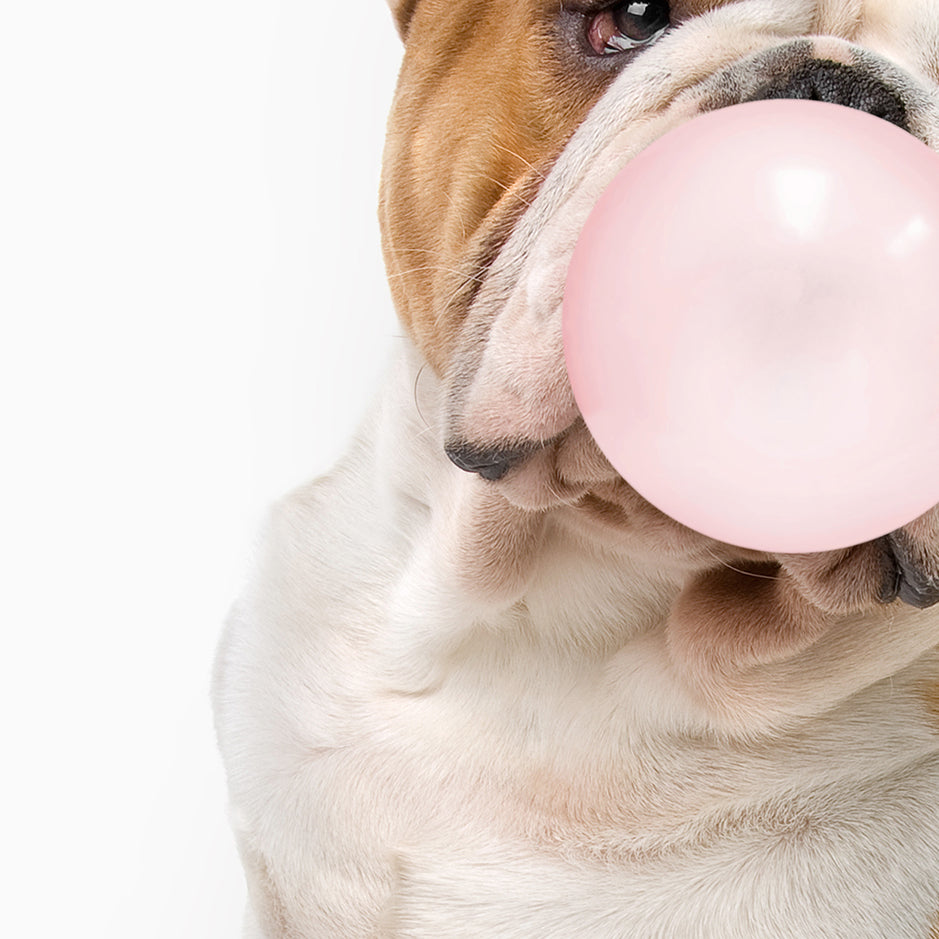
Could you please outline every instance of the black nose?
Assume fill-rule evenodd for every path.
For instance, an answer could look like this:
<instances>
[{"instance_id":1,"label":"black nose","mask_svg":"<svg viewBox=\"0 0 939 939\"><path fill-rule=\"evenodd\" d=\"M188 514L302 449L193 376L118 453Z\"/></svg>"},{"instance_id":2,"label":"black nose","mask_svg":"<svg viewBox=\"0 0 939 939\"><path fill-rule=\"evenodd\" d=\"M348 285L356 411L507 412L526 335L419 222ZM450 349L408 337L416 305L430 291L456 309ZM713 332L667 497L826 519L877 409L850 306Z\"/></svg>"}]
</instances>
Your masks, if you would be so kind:
<instances>
[{"instance_id":1,"label":"black nose","mask_svg":"<svg viewBox=\"0 0 939 939\"><path fill-rule=\"evenodd\" d=\"M486 479L494 481L502 478L515 465L523 460L531 450L524 448L503 448L483 449L464 444L455 444L447 447L446 452L450 460L462 470L477 474Z\"/></svg>"},{"instance_id":2,"label":"black nose","mask_svg":"<svg viewBox=\"0 0 939 939\"><path fill-rule=\"evenodd\" d=\"M831 61L812 60L784 78L778 79L760 87L744 100L751 101L775 99L815 100L849 107L874 115L909 131L906 106L900 96L885 84L860 68Z\"/></svg>"}]
</instances>

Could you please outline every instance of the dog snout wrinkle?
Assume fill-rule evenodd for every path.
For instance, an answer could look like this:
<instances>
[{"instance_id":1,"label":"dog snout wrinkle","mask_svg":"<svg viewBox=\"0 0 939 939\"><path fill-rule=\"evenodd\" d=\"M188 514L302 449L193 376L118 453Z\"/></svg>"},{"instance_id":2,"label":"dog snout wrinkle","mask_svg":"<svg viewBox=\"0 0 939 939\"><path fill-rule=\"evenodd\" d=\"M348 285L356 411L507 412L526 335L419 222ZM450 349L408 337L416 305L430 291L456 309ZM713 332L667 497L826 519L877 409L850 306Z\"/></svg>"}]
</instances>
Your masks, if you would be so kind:
<instances>
[{"instance_id":1,"label":"dog snout wrinkle","mask_svg":"<svg viewBox=\"0 0 939 939\"><path fill-rule=\"evenodd\" d=\"M496 481L504 477L512 467L521 462L531 451L524 448L490 449L481 449L467 445L453 445L446 448L447 457L458 467L467 472L475 473L487 480Z\"/></svg>"},{"instance_id":2,"label":"dog snout wrinkle","mask_svg":"<svg viewBox=\"0 0 939 939\"><path fill-rule=\"evenodd\" d=\"M906 106L898 94L877 78L858 67L831 61L812 60L787 76L761 87L743 100L751 101L779 99L815 100L849 107L881 118L905 130L910 131Z\"/></svg>"}]
</instances>

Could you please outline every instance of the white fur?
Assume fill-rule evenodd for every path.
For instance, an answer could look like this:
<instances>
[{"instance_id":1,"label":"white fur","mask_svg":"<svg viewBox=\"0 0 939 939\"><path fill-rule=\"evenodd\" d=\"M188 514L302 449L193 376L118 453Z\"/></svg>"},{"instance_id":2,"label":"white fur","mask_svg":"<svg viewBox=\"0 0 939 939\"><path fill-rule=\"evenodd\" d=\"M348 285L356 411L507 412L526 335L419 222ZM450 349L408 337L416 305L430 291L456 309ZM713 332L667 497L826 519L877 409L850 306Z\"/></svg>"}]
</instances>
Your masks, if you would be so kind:
<instances>
[{"instance_id":1,"label":"white fur","mask_svg":"<svg viewBox=\"0 0 939 939\"><path fill-rule=\"evenodd\" d=\"M938 665L939 615L902 610L889 623L847 622L828 650L747 678L753 696L739 704L752 719L731 730L675 680L660 628L672 588L654 569L632 568L557 531L545 543L540 574L521 605L481 613L447 574L446 537L439 541L429 520L455 489L487 485L453 468L425 429L411 395L418 363L405 349L378 407L338 471L285 499L271 515L257 578L231 617L219 660L216 693L221 744L230 766L231 795L254 900L270 936L337 937L675 937L801 937L925 939L939 896L939 736L921 698L923 683ZM441 408L425 372L420 411L433 420ZM414 636L403 638L402 606L410 609ZM573 636L587 622L606 638ZM401 471L404 451L416 473Z\"/></svg>"},{"instance_id":2,"label":"white fur","mask_svg":"<svg viewBox=\"0 0 939 939\"><path fill-rule=\"evenodd\" d=\"M892 605L876 618L845 617L812 646L788 659L725 675L718 664L692 684L672 657L663 628L683 575L585 536L561 507L546 513L520 511L538 558L530 575L502 593L482 591L468 572L466 526L492 498L490 484L453 467L442 450L449 422L472 419L474 401L515 401L487 413L513 420L564 420L564 380L554 378L559 404L548 415L531 395L558 366L555 335L526 364L512 358L518 336L556 331L558 277L590 200L631 151L688 115L714 71L812 28L820 9L806 0L755 0L723 7L661 43L622 77L584 125L503 254L478 304L490 338L461 407L404 342L377 405L336 470L283 500L270 515L253 581L233 611L219 653L214 691L219 738L229 775L233 819L251 892L245 937L349 939L695 939L927 939L939 908L939 719L928 710L923 691L939 670L939 613ZM628 117L656 112L675 96L663 77L699 88L649 120ZM849 19L851 3L829 5L833 19Z\"/></svg>"}]
</instances>

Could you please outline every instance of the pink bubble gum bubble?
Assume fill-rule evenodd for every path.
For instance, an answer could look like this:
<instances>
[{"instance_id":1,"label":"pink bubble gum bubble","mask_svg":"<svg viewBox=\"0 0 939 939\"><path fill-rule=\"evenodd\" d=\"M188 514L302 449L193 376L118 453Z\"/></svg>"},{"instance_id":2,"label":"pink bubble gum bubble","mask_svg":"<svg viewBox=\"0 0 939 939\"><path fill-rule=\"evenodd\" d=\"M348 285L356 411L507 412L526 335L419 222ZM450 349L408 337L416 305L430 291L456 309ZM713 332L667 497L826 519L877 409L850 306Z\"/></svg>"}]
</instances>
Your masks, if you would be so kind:
<instances>
[{"instance_id":1,"label":"pink bubble gum bubble","mask_svg":"<svg viewBox=\"0 0 939 939\"><path fill-rule=\"evenodd\" d=\"M646 500L685 525L730 544L779 553L831 550L869 541L904 525L939 503L939 154L888 122L848 108L819 102L776 100L734 106L700 116L654 142L619 173L589 216L570 264L563 310L564 345L571 385L587 426L614 467Z\"/></svg>"}]
</instances>

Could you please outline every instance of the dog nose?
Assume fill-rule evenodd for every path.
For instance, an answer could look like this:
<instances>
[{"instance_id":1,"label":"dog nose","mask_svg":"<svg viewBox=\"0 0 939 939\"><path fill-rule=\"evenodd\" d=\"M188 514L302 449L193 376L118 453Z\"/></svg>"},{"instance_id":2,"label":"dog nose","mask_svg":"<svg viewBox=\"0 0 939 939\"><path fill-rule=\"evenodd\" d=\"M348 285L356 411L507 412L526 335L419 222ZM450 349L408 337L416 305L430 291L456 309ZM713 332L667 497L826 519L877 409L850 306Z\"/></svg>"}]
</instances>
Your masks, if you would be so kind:
<instances>
[{"instance_id":1,"label":"dog nose","mask_svg":"<svg viewBox=\"0 0 939 939\"><path fill-rule=\"evenodd\" d=\"M500 480L515 465L523 460L531 450L520 448L504 448L482 449L464 444L446 446L446 454L455 465L465 471L475 473L488 480Z\"/></svg>"},{"instance_id":2,"label":"dog nose","mask_svg":"<svg viewBox=\"0 0 939 939\"><path fill-rule=\"evenodd\" d=\"M845 106L874 115L909 131L906 107L898 94L881 81L860 68L831 61L813 60L804 64L794 72L760 87L744 100L751 101L779 99L815 100Z\"/></svg>"}]
</instances>

